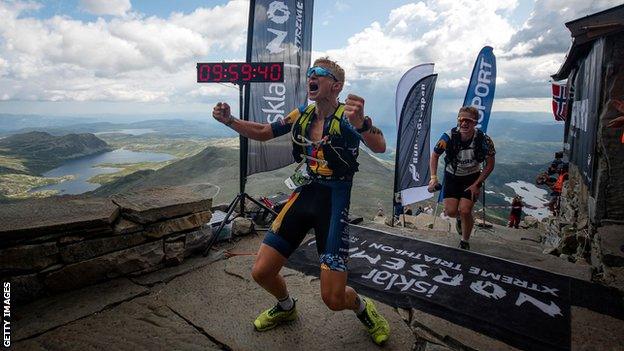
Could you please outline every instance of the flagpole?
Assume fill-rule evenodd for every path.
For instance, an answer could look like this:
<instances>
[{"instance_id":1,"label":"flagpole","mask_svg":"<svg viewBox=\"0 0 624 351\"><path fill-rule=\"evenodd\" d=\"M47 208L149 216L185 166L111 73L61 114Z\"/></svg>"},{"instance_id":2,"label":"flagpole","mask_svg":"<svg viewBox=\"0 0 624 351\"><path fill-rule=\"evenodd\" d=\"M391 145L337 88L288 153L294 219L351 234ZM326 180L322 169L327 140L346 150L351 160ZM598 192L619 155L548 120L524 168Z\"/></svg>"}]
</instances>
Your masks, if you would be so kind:
<instances>
[{"instance_id":1,"label":"flagpole","mask_svg":"<svg viewBox=\"0 0 624 351\"><path fill-rule=\"evenodd\" d=\"M241 134L239 136L240 150L239 157L240 161L239 170L239 194L245 194L245 187L247 178L248 158L248 139ZM239 86L239 98L241 119L247 121L249 120L250 88L250 83L246 83ZM249 9L248 28L247 36L246 59L247 63L251 62L252 50L253 34L255 11L255 0L251 0ZM245 196L241 196L240 201L240 213L244 213L245 205L244 206Z\"/></svg>"},{"instance_id":2,"label":"flagpole","mask_svg":"<svg viewBox=\"0 0 624 351\"><path fill-rule=\"evenodd\" d=\"M402 119L400 115L397 127L397 140L395 152L395 164L394 179L392 199L391 220L391 226L394 227L394 213L397 202L396 202L398 178L399 164L399 149L401 133L401 129Z\"/></svg>"}]
</instances>

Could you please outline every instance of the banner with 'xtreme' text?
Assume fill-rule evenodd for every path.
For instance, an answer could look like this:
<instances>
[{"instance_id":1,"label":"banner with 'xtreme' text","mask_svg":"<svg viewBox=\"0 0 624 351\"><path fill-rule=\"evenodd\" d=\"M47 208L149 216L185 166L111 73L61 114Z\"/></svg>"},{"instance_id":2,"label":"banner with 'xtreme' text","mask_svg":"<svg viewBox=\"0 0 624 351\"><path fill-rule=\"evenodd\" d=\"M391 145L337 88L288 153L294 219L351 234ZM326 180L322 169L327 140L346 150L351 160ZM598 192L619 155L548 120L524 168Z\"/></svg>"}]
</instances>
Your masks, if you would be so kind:
<instances>
[{"instance_id":1,"label":"banner with 'xtreme' text","mask_svg":"<svg viewBox=\"0 0 624 351\"><path fill-rule=\"evenodd\" d=\"M283 0L279 1L265 0L256 0L251 3L253 14L252 32L250 37L251 62L284 62L284 82L258 83L250 84L249 95L249 120L260 123L271 123L282 119L291 111L307 102L306 71L310 64L313 8L313 0ZM293 162L290 134L265 142L248 140L247 175L273 170L287 165Z\"/></svg>"}]
</instances>

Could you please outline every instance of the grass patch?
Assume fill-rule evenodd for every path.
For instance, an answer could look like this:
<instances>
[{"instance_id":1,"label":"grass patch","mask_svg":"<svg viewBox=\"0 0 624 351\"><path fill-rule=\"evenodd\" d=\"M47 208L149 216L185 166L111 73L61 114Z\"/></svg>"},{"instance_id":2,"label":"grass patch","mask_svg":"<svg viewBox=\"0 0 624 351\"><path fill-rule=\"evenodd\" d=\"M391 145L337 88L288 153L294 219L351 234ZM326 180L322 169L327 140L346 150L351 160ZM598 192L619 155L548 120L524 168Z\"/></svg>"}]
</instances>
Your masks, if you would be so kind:
<instances>
[{"instance_id":1,"label":"grass patch","mask_svg":"<svg viewBox=\"0 0 624 351\"><path fill-rule=\"evenodd\" d=\"M113 134L109 135L101 135L100 138L106 141L113 149L122 148L137 152L151 152L166 153L174 156L177 158L185 158L196 154L202 150L208 145L208 141L204 139L182 139L170 138L159 136L130 136L122 134Z\"/></svg>"},{"instance_id":2,"label":"grass patch","mask_svg":"<svg viewBox=\"0 0 624 351\"><path fill-rule=\"evenodd\" d=\"M120 178L128 175L140 170L156 170L161 168L176 160L169 160L171 161L157 162L143 162L137 163L115 164L103 163L105 164L98 164L97 167L101 167L118 168L123 169L119 171L114 173L102 174L97 175L87 180L87 182L102 185L111 182Z\"/></svg>"},{"instance_id":3,"label":"grass patch","mask_svg":"<svg viewBox=\"0 0 624 351\"><path fill-rule=\"evenodd\" d=\"M47 185L56 184L64 181L73 179L73 176L68 176L53 178L49 178L18 174L5 174L0 176L0 195L10 199L21 199L35 197L45 197L57 194L57 190L49 190L34 192L29 192L31 189Z\"/></svg>"},{"instance_id":4,"label":"grass patch","mask_svg":"<svg viewBox=\"0 0 624 351\"><path fill-rule=\"evenodd\" d=\"M24 166L24 161L21 159L16 158L9 156L4 155L0 155L0 168L3 168L18 171L24 172L28 172L28 170L26 166ZM0 152L2 151L0 148Z\"/></svg>"}]
</instances>

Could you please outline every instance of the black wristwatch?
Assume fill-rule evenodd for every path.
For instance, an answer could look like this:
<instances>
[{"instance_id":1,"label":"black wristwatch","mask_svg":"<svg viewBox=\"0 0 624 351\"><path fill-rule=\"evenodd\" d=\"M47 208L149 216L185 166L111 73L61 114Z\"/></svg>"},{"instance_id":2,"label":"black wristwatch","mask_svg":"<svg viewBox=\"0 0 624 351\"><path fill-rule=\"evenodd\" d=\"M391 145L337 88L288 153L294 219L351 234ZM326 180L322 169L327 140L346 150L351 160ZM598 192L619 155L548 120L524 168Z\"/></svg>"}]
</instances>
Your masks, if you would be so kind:
<instances>
[{"instance_id":1,"label":"black wristwatch","mask_svg":"<svg viewBox=\"0 0 624 351\"><path fill-rule=\"evenodd\" d=\"M372 121L370 117L366 116L364 118L363 124L361 128L356 129L357 132L361 134L369 130L372 126Z\"/></svg>"}]
</instances>

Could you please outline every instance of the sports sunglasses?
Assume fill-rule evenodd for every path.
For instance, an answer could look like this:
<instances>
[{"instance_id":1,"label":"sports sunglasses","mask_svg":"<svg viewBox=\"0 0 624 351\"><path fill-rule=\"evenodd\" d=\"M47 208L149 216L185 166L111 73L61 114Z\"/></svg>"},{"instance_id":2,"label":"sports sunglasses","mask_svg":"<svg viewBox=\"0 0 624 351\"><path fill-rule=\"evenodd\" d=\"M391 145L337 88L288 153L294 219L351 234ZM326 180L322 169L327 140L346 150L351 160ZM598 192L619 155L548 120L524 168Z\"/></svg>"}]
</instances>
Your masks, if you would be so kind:
<instances>
[{"instance_id":1,"label":"sports sunglasses","mask_svg":"<svg viewBox=\"0 0 624 351\"><path fill-rule=\"evenodd\" d=\"M470 118L458 118L458 123L468 122L468 123L472 124L476 124L477 122L477 120Z\"/></svg>"},{"instance_id":2,"label":"sports sunglasses","mask_svg":"<svg viewBox=\"0 0 624 351\"><path fill-rule=\"evenodd\" d=\"M329 70L323 67L318 66L314 66L307 69L306 75L309 79L313 73L314 74L319 77L324 77L328 76L332 78L333 80L337 82L338 80Z\"/></svg>"}]
</instances>

